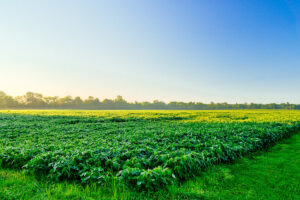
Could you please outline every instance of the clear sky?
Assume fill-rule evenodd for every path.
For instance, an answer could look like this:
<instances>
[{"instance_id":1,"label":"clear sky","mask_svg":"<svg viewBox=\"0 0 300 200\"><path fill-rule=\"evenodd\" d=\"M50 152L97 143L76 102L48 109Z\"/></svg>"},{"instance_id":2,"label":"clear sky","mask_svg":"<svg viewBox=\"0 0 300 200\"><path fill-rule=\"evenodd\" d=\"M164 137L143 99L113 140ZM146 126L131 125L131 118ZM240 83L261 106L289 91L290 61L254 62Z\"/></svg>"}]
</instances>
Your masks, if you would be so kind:
<instances>
[{"instance_id":1,"label":"clear sky","mask_svg":"<svg viewBox=\"0 0 300 200\"><path fill-rule=\"evenodd\" d=\"M119 1L109 0L105 1L29 0L25 1L3 0L0 4L0 90L14 96L23 94L27 91L39 92L45 95L72 96L80 96L84 98L90 95L100 98L113 98L119 94L129 101L151 101L155 99L166 101L178 101L225 102L233 103L254 102L259 103L280 102L300 103L300 0L294 0L177 0L153 0Z\"/></svg>"}]
</instances>

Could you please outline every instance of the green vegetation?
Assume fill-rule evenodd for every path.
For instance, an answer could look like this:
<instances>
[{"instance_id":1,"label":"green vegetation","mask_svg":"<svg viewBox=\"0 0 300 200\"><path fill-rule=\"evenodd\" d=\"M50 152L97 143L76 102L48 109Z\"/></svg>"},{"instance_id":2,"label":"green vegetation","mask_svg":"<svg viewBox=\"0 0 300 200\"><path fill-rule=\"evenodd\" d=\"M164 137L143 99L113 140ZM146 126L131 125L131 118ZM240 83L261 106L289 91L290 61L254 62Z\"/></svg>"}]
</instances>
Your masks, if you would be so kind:
<instances>
[{"instance_id":1,"label":"green vegetation","mask_svg":"<svg viewBox=\"0 0 300 200\"><path fill-rule=\"evenodd\" d=\"M56 181L72 181L88 185L94 183L100 185L115 184L125 187L134 188L139 191L156 190L161 187L179 183L198 175L205 169L220 163L231 162L242 156L267 147L284 137L288 136L300 127L300 111L271 111L261 110L259 111L149 111L108 111L104 112L94 111L2 111L0 115L0 162L3 168L25 169L27 172Z\"/></svg>"},{"instance_id":2,"label":"green vegetation","mask_svg":"<svg viewBox=\"0 0 300 200\"><path fill-rule=\"evenodd\" d=\"M113 99L105 99L101 101L97 98L90 96L87 99L83 100L79 97L74 97L68 96L61 98L57 96L44 96L38 93L28 92L22 96L13 97L5 94L5 93L0 91L0 109L82 109L105 110L109 109L112 110L126 110L137 110L141 109L144 110L149 109L178 110L209 110L244 109L300 109L300 105L298 104L283 103L279 104L272 103L266 104L248 103L240 104L217 103L211 102L210 104L206 104L199 102L178 102L174 101L167 103L157 100L152 101L154 102L137 102L131 103L126 101L120 95Z\"/></svg>"},{"instance_id":3,"label":"green vegetation","mask_svg":"<svg viewBox=\"0 0 300 200\"><path fill-rule=\"evenodd\" d=\"M251 154L244 158L238 160L233 164L219 165L203 172L197 177L180 185L175 185L169 186L165 189L154 192L137 192L125 189L116 185L104 186L99 186L91 184L84 187L78 184L63 182L55 183L45 179L39 180L32 176L18 170L0 169L0 199L6 200L33 199L80 199L84 200L93 199L173 199L228 199L233 200L237 199L266 200L280 200L278 199L293 200L300 199L300 194L299 190L300 184L300 156L300 132L274 146L266 151Z\"/></svg>"},{"instance_id":4,"label":"green vegetation","mask_svg":"<svg viewBox=\"0 0 300 200\"><path fill-rule=\"evenodd\" d=\"M264 152L258 152L236 162L234 164L218 166L201 174L201 175L193 180L186 182L177 192L183 196L190 197L198 197L198 199L255 199L270 200L283 199L285 200L300 199L300 156L300 132L297 134L283 141L279 144Z\"/></svg>"}]
</instances>

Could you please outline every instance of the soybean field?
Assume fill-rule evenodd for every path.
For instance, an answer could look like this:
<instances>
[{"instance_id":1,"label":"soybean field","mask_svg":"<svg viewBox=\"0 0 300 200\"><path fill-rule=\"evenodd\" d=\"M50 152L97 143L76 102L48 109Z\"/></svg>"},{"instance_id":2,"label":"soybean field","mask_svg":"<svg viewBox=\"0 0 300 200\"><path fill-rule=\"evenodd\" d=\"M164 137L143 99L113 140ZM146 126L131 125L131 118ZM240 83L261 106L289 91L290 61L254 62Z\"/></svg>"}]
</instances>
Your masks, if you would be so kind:
<instances>
[{"instance_id":1,"label":"soybean field","mask_svg":"<svg viewBox=\"0 0 300 200\"><path fill-rule=\"evenodd\" d=\"M93 183L103 185L113 181L126 187L145 191L158 189L168 185L180 183L190 179L209 167L223 163L230 163L253 152L268 148L278 141L291 135L300 129L300 111L292 110L277 110L187 111L103 111L53 110L18 110L16 111L0 111L0 164L2 168L22 170L33 175L46 177L54 181L73 181L84 185Z\"/></svg>"}]
</instances>

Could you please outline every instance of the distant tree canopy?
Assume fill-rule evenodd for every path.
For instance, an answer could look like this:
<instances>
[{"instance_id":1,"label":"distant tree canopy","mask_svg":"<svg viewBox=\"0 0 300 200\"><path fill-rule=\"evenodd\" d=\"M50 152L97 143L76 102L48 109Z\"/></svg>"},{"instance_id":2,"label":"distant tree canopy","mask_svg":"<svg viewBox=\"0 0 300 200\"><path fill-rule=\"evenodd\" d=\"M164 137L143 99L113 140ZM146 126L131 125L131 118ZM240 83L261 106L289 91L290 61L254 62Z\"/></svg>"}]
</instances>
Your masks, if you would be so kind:
<instances>
[{"instance_id":1,"label":"distant tree canopy","mask_svg":"<svg viewBox=\"0 0 300 200\"><path fill-rule=\"evenodd\" d=\"M152 101L154 102L133 102L135 103L128 102L119 95L114 99L105 99L101 101L97 98L90 96L84 100L79 97L74 98L70 96L63 97L61 98L57 96L44 96L38 93L28 92L22 96L12 97L1 91L0 92L0 109L100 109L153 109L186 110L214 110L237 109L300 109L300 104L281 103L281 104L272 103L266 104L245 103L241 104L216 103L212 102L210 104L206 104L199 102L178 102L174 101L167 103L157 100Z\"/></svg>"}]
</instances>

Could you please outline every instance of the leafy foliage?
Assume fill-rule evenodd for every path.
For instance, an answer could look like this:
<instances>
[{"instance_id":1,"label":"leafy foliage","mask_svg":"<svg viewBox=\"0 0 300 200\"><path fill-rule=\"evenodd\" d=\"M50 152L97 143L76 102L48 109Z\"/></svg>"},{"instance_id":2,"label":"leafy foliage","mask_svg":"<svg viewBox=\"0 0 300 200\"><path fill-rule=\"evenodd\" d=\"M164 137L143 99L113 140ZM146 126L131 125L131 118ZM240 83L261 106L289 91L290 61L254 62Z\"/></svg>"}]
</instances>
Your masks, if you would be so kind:
<instances>
[{"instance_id":1,"label":"leafy foliage","mask_svg":"<svg viewBox=\"0 0 300 200\"><path fill-rule=\"evenodd\" d=\"M85 184L93 182L104 184L110 181L119 181L127 185L143 190L152 190L180 181L185 180L198 174L203 169L221 162L230 162L250 152L264 148L287 136L300 127L300 111L271 111L261 110L259 111L141 111L22 111L0 111L0 162L3 167L24 169L36 175L45 175L54 180L75 180Z\"/></svg>"}]
</instances>

